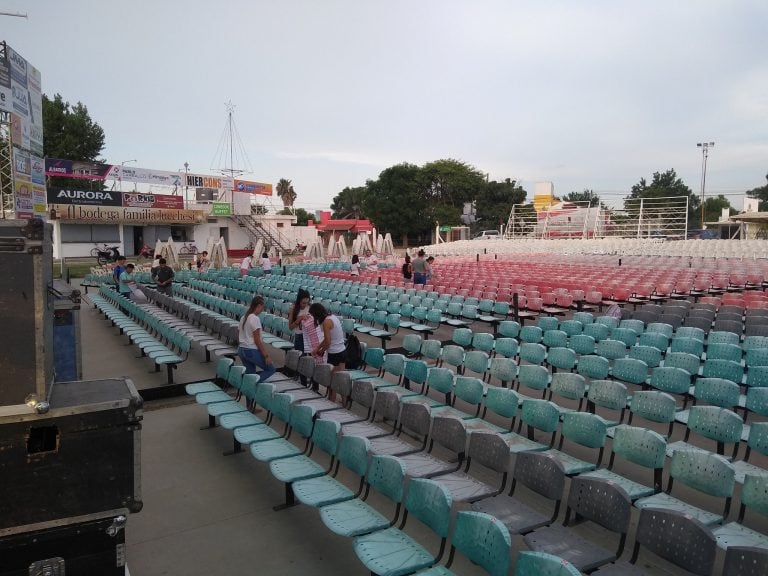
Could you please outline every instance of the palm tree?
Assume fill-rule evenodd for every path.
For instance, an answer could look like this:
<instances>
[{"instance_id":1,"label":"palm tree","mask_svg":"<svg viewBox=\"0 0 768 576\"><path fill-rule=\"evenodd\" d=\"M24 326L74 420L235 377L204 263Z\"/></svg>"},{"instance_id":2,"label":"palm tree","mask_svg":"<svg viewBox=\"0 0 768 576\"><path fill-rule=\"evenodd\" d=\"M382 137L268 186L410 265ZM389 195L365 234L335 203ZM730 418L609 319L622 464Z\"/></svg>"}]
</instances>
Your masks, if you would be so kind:
<instances>
[{"instance_id":1,"label":"palm tree","mask_svg":"<svg viewBox=\"0 0 768 576\"><path fill-rule=\"evenodd\" d=\"M276 187L278 197L282 200L284 207L288 208L293 206L297 196L296 192L291 184L291 180L281 178Z\"/></svg>"}]
</instances>

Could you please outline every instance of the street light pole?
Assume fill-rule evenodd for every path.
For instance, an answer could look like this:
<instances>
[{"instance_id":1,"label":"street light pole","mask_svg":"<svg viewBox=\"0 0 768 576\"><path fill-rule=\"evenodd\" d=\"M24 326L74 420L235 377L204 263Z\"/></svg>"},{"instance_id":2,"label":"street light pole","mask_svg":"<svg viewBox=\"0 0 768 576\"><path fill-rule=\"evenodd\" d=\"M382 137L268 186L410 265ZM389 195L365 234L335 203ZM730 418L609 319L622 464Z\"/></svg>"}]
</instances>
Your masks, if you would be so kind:
<instances>
[{"instance_id":1,"label":"street light pole","mask_svg":"<svg viewBox=\"0 0 768 576\"><path fill-rule=\"evenodd\" d=\"M132 159L130 160L126 160L121 162L120 176L119 185L119 190L122 191L122 186L123 168L127 163L136 162L138 161L136 159Z\"/></svg>"},{"instance_id":2,"label":"street light pole","mask_svg":"<svg viewBox=\"0 0 768 576\"><path fill-rule=\"evenodd\" d=\"M184 191L184 203L185 209L189 207L188 204L188 191L187 178L189 170L189 163L185 161L184 166L185 170Z\"/></svg>"},{"instance_id":3,"label":"street light pole","mask_svg":"<svg viewBox=\"0 0 768 576\"><path fill-rule=\"evenodd\" d=\"M701 190L701 228L704 229L705 223L705 194L706 174L708 151L710 147L714 147L715 142L701 142L697 143L697 147L701 148L702 152L702 167Z\"/></svg>"}]
</instances>

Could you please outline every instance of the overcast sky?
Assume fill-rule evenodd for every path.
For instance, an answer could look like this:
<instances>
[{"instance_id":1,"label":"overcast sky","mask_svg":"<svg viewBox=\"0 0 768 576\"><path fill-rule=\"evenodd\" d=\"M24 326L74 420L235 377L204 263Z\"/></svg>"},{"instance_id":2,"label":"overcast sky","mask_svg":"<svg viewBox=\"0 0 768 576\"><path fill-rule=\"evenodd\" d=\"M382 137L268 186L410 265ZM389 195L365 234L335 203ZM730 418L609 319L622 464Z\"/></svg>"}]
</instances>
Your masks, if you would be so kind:
<instances>
[{"instance_id":1,"label":"overcast sky","mask_svg":"<svg viewBox=\"0 0 768 576\"><path fill-rule=\"evenodd\" d=\"M280 178L291 179L298 194L297 205L312 210L325 207L344 186L360 186L390 165L405 161L418 164L442 158L460 158L496 179L518 179L532 195L534 181L553 181L556 193L592 188L608 200L622 197L641 178L672 167L695 192L700 192L702 156L695 143L714 140L707 168L707 194L726 193L739 209L743 191L765 184L768 161L768 3L764 0L527 1L309 0L264 1L136 0L129 2L69 0L0 0L0 12L28 12L29 19L0 17L0 36L42 72L43 92L82 102L107 134L104 156L110 164L135 159L140 167L177 171L187 161L192 172L213 173L223 165L214 159L226 120L226 101L235 103L235 122L254 172L246 177L275 184Z\"/></svg>"}]
</instances>

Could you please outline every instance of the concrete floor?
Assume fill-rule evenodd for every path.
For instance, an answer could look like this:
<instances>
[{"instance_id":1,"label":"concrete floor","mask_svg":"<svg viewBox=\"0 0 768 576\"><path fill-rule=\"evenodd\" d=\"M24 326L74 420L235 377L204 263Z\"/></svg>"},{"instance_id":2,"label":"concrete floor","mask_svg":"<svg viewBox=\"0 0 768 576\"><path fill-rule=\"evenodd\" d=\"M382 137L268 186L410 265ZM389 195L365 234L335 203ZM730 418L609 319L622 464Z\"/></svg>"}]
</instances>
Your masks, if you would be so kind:
<instances>
[{"instance_id":1,"label":"concrete floor","mask_svg":"<svg viewBox=\"0 0 768 576\"><path fill-rule=\"evenodd\" d=\"M142 479L143 511L130 517L127 529L128 563L132 576L178 575L209 576L250 573L292 575L368 574L355 555L350 540L334 535L323 525L316 510L302 505L276 513L271 507L284 499L283 486L272 478L267 466L254 460L248 453L225 457L221 454L232 446L232 433L222 429L200 430L207 422L207 412L188 397L147 402L142 433ZM123 376L131 378L139 389L165 385L165 372L154 373L149 360L136 357L138 352L91 306L82 307L83 379ZM176 382L203 380L214 376L215 363L203 363L204 355L196 350L177 372ZM651 575L681 574L680 570L646 552L641 554L639 565ZM436 552L439 540L426 528L411 518L405 531ZM453 569L458 574L470 576L486 573L458 554ZM586 525L578 527L580 532L612 548L616 540ZM768 520L753 512L748 517L750 526L768 533ZM374 495L369 501L387 516L393 509L387 501ZM513 537L513 561L517 551L526 549L520 537ZM351 489L356 486L355 478L342 472L340 477ZM676 488L676 494L698 501L698 495ZM437 336L444 341L450 338L450 330L442 327ZM516 493L537 505L537 499L523 490ZM630 547L637 517L635 513L629 540ZM272 355L278 365L282 365L282 354ZM621 559L627 560L632 553L629 547ZM391 347L399 347L401 338L396 338ZM593 458L593 454L585 452L584 458Z\"/></svg>"}]
</instances>

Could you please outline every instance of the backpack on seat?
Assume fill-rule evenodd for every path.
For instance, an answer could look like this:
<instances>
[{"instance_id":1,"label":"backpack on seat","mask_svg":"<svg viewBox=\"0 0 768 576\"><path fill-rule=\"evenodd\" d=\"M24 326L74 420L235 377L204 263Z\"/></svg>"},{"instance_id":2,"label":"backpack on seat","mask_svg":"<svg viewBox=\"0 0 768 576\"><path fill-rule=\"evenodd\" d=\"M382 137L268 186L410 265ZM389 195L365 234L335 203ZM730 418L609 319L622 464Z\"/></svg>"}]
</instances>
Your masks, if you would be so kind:
<instances>
[{"instance_id":1,"label":"backpack on seat","mask_svg":"<svg viewBox=\"0 0 768 576\"><path fill-rule=\"evenodd\" d=\"M360 341L354 334L347 335L345 353L345 369L351 370L355 370L360 368L362 360L362 355Z\"/></svg>"}]
</instances>

